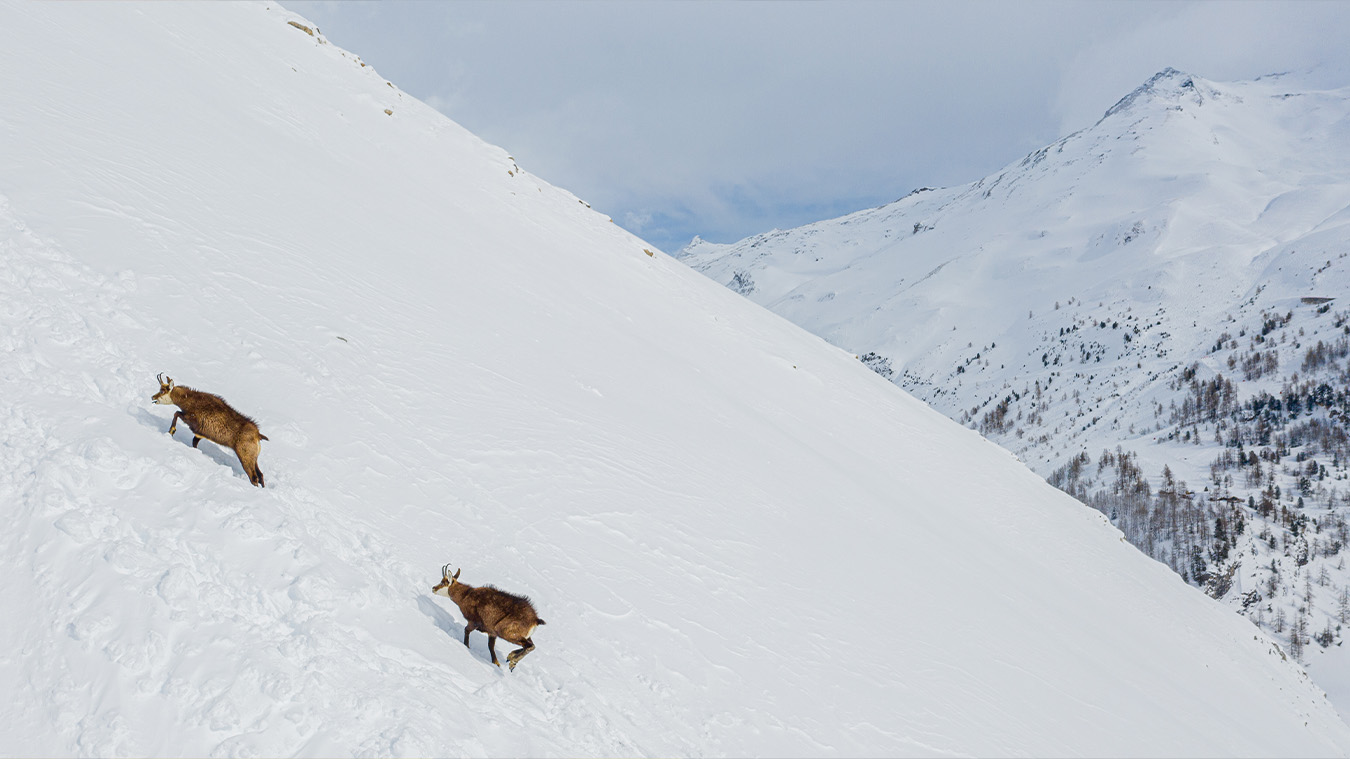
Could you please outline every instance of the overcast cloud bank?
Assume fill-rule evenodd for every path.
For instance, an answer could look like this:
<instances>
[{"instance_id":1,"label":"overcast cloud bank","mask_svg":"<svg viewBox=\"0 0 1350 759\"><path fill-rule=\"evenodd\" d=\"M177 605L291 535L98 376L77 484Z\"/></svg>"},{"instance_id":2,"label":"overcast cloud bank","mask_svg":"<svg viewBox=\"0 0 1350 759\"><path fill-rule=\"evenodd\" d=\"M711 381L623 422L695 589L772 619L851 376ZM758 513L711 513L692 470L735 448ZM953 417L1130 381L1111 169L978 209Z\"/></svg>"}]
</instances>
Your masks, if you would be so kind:
<instances>
[{"instance_id":1,"label":"overcast cloud bank","mask_svg":"<svg viewBox=\"0 0 1350 759\"><path fill-rule=\"evenodd\" d=\"M518 3L306 2L284 3L314 21L332 41L361 55L385 76L490 142L506 148L524 168L573 191L632 231L671 252L696 235L724 243L773 228L788 228L891 201L920 186L947 186L972 181L1029 152L1097 121L1108 106L1168 65L1220 82L1290 71L1324 86L1350 84L1350 57L1343 35L1350 26L1350 4L1342 3L833 3Z\"/></svg>"}]
</instances>

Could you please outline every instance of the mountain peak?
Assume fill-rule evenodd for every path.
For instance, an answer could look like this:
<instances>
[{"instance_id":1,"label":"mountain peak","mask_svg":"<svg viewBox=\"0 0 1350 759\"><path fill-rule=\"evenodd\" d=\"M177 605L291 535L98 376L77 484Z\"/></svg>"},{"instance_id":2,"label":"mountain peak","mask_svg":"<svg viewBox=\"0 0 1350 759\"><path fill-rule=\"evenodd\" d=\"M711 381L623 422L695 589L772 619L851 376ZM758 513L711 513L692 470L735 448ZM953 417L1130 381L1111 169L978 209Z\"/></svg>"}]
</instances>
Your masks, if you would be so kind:
<instances>
[{"instance_id":1,"label":"mountain peak","mask_svg":"<svg viewBox=\"0 0 1350 759\"><path fill-rule=\"evenodd\" d=\"M1194 97L1196 106L1205 100L1197 88L1197 78L1187 73L1169 66L1154 75L1144 83L1120 100L1105 112L1099 123L1115 114L1129 109L1142 99L1152 100L1159 99L1179 104L1179 100L1184 97ZM1213 92L1213 87L1206 87L1206 92Z\"/></svg>"}]
</instances>

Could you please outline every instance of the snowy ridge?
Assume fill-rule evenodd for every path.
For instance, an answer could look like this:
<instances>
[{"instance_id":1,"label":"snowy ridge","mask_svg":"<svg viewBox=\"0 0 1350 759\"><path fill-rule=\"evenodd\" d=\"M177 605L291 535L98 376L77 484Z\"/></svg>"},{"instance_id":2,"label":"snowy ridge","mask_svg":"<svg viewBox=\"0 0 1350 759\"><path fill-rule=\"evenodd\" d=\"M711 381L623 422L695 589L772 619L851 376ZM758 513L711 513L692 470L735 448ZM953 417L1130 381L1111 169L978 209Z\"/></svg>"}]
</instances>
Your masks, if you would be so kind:
<instances>
[{"instance_id":1,"label":"snowy ridge","mask_svg":"<svg viewBox=\"0 0 1350 759\"><path fill-rule=\"evenodd\" d=\"M998 449L865 370L854 358L731 294L643 243L410 97L273 3L66 6L0 2L0 70L25 72L0 83L0 389L0 501L9 509L0 590L7 609L0 661L0 748L12 755L1059 755L1346 754L1350 729L1272 641L1122 542L1117 530ZM447 560L470 582L530 594L546 620L533 654L511 675L490 666L481 634L464 650L459 613L429 590ZM169 412L148 404L157 371L223 397L260 422L268 489L251 488L229 451L166 434Z\"/></svg>"}]
</instances>

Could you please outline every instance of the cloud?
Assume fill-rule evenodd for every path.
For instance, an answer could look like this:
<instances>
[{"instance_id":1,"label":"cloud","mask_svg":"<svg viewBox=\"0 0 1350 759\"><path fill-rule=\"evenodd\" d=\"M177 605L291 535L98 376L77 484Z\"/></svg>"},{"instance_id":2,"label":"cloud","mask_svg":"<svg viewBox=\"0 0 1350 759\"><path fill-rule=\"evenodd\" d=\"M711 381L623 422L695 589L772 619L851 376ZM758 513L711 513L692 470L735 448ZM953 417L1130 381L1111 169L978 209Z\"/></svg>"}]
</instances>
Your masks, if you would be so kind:
<instances>
[{"instance_id":1,"label":"cloud","mask_svg":"<svg viewBox=\"0 0 1350 759\"><path fill-rule=\"evenodd\" d=\"M329 39L356 52L387 77L487 140L508 149L523 168L570 190L664 249L677 249L695 235L726 242L775 227L786 228L893 200L916 187L971 182L1095 120L1113 103L1169 64L1215 80L1252 77L1269 71L1348 59L1338 32L1349 27L1350 3L1017 2L646 3L561 1L545 3L287 3L321 25Z\"/></svg>"},{"instance_id":2,"label":"cloud","mask_svg":"<svg viewBox=\"0 0 1350 759\"><path fill-rule=\"evenodd\" d=\"M629 211L624 214L624 227L638 233L651 225L654 218L652 212L643 210L645 211Z\"/></svg>"},{"instance_id":3,"label":"cloud","mask_svg":"<svg viewBox=\"0 0 1350 759\"><path fill-rule=\"evenodd\" d=\"M1271 73L1294 72L1315 86L1345 86L1350 83L1350 51L1345 44L1344 31L1350 28L1350 4L1333 2L1292 3L1212 2L1179 4L1137 4L1138 15L1120 20L1110 32L1079 51L1066 68L1056 107L1064 133L1090 126L1118 99L1167 65L1213 81L1247 80Z\"/></svg>"}]
</instances>

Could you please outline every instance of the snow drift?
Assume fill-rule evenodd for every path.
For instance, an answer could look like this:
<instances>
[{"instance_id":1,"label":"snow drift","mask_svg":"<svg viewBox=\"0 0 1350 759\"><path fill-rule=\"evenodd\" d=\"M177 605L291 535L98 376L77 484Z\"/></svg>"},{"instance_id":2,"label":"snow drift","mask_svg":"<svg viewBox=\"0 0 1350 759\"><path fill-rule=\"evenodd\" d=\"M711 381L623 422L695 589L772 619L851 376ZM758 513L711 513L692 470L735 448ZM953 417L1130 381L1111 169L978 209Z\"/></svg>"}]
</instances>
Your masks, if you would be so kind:
<instances>
[{"instance_id":1,"label":"snow drift","mask_svg":"<svg viewBox=\"0 0 1350 759\"><path fill-rule=\"evenodd\" d=\"M858 361L660 254L398 89L276 4L2 4L0 11L0 495L9 526L3 539L0 749L11 755L453 755L1346 754L1350 732L1304 675L1263 635L1125 544L1103 519L1047 485L1010 456L868 372ZM529 594L549 624L534 636L538 649L511 675L490 666L481 634L466 651L458 612L429 592L447 560L469 581ZM166 434L170 414L148 403L157 371L222 396L261 425L267 489L251 488L229 451Z\"/></svg>"}]
</instances>

